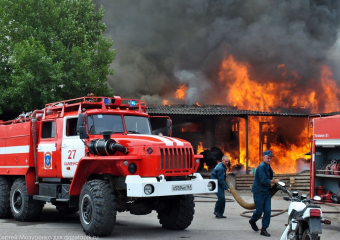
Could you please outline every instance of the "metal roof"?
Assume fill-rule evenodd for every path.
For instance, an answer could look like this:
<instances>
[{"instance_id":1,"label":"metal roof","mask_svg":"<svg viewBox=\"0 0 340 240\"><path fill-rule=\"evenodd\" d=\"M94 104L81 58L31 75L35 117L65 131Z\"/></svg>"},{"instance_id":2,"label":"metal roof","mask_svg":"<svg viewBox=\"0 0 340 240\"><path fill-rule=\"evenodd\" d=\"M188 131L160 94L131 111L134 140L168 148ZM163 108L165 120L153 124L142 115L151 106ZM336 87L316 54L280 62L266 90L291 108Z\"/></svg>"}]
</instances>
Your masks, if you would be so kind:
<instances>
[{"instance_id":1,"label":"metal roof","mask_svg":"<svg viewBox=\"0 0 340 240\"><path fill-rule=\"evenodd\" d=\"M191 105L173 105L171 106L155 106L147 107L147 113L151 115L200 115L204 116L213 115L224 115L245 117L246 116L280 116L303 117L307 117L313 115L306 109L300 109L298 108L294 109L290 109L274 112L268 112L245 110L240 110L234 107L223 105L207 105L203 106ZM334 112L332 113L322 113L317 115L325 116L329 116L339 114L340 112Z\"/></svg>"}]
</instances>

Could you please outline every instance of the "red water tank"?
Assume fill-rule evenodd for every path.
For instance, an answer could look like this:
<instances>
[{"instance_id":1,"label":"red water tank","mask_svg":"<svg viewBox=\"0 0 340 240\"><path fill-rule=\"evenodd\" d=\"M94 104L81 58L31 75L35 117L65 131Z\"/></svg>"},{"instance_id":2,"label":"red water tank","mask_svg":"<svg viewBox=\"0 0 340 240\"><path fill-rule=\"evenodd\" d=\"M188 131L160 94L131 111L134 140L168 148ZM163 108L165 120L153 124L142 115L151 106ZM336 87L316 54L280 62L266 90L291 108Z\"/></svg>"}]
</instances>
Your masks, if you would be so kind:
<instances>
[{"instance_id":1,"label":"red water tank","mask_svg":"<svg viewBox=\"0 0 340 240\"><path fill-rule=\"evenodd\" d=\"M316 194L320 196L323 194L325 194L324 187L325 186L317 186L316 189Z\"/></svg>"}]
</instances>

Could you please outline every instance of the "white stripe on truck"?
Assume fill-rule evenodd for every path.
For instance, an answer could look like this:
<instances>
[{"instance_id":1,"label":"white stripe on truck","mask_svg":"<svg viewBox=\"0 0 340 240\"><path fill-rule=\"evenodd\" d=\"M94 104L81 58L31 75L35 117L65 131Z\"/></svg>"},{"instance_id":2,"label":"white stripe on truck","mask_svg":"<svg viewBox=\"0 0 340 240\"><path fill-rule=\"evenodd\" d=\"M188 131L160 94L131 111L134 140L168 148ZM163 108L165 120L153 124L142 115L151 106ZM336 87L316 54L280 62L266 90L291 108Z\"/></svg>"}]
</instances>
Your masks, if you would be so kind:
<instances>
[{"instance_id":1,"label":"white stripe on truck","mask_svg":"<svg viewBox=\"0 0 340 240\"><path fill-rule=\"evenodd\" d=\"M4 147L0 147L0 154L14 154L25 153L29 153L29 145L23 145L25 146L20 146Z\"/></svg>"},{"instance_id":2,"label":"white stripe on truck","mask_svg":"<svg viewBox=\"0 0 340 240\"><path fill-rule=\"evenodd\" d=\"M149 138L156 139L160 140L166 144L166 146L172 146L174 145L174 141L178 146L182 146L184 145L183 142L180 141L176 139L169 137L160 136L154 135L136 134L129 134L127 135L136 136L147 137Z\"/></svg>"}]
</instances>

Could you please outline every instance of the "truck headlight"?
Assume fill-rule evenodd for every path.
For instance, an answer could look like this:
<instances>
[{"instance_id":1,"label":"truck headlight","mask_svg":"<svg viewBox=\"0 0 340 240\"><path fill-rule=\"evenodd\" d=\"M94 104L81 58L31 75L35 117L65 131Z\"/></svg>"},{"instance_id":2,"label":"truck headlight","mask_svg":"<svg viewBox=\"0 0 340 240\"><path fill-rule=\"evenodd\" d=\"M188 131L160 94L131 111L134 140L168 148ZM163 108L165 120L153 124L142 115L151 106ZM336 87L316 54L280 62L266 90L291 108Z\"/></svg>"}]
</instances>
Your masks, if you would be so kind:
<instances>
[{"instance_id":1,"label":"truck headlight","mask_svg":"<svg viewBox=\"0 0 340 240\"><path fill-rule=\"evenodd\" d=\"M154 186L150 184L148 184L144 186L144 193L147 195L151 195L154 191Z\"/></svg>"},{"instance_id":2,"label":"truck headlight","mask_svg":"<svg viewBox=\"0 0 340 240\"><path fill-rule=\"evenodd\" d=\"M128 166L128 171L132 174L134 174L137 170L137 165L134 163L130 163Z\"/></svg>"},{"instance_id":3,"label":"truck headlight","mask_svg":"<svg viewBox=\"0 0 340 240\"><path fill-rule=\"evenodd\" d=\"M215 182L211 181L209 182L208 183L208 190L210 191L214 191L216 187L216 186Z\"/></svg>"}]
</instances>

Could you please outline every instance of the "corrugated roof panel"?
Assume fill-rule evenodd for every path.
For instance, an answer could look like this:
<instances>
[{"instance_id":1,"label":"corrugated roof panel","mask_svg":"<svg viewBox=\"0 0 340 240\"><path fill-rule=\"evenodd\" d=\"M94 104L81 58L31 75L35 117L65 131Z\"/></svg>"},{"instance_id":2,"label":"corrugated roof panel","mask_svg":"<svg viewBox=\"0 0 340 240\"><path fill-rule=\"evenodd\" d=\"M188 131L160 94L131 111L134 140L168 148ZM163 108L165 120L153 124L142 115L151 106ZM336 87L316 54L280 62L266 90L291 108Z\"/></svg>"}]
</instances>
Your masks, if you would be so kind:
<instances>
[{"instance_id":1,"label":"corrugated roof panel","mask_svg":"<svg viewBox=\"0 0 340 240\"><path fill-rule=\"evenodd\" d=\"M176 105L172 106L153 106L147 108L147 112L151 115L226 115L249 116L284 116L303 117L307 117L311 115L311 113L307 113L305 109L294 109L294 111L288 110L284 112L266 112L246 110L239 110L235 108L229 106L219 105L195 106L183 105ZM322 113L319 115L326 116L336 115L340 112L335 112L331 113Z\"/></svg>"}]
</instances>

